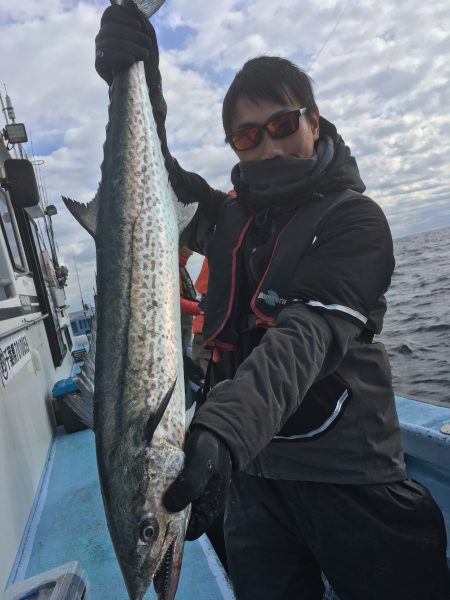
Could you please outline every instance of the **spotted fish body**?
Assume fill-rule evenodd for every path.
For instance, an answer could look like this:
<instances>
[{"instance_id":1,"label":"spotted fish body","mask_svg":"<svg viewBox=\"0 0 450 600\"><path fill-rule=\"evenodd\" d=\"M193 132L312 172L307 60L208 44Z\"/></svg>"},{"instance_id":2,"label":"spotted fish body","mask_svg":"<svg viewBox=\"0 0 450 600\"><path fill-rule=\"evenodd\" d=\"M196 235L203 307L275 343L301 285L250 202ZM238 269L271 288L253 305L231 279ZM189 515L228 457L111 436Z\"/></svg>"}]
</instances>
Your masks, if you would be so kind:
<instances>
[{"instance_id":1,"label":"spotted fish body","mask_svg":"<svg viewBox=\"0 0 450 600\"><path fill-rule=\"evenodd\" d=\"M131 600L140 600L155 576L155 588L160 599L171 600L176 591L189 509L176 514L169 514L162 505L163 494L182 468L184 461L185 406L180 321L178 250L179 233L190 220L193 209L178 204L169 183L147 89L143 64L137 63L127 70L116 74L112 87L101 183L95 199L87 207L65 198L66 204L77 219L95 237L97 256L97 324L94 397L94 425L99 473L107 521L113 544ZM153 12L162 2L147 2Z\"/></svg>"}]
</instances>

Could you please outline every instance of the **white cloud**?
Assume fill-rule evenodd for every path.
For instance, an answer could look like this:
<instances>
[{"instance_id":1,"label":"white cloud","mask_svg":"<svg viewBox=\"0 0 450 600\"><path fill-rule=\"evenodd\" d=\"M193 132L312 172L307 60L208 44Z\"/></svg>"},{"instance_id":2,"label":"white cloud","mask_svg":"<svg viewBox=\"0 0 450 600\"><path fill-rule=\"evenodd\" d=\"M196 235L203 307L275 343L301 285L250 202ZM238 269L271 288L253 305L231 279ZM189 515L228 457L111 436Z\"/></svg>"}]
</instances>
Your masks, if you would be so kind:
<instances>
[{"instance_id":1,"label":"white cloud","mask_svg":"<svg viewBox=\"0 0 450 600\"><path fill-rule=\"evenodd\" d=\"M234 74L247 59L258 54L282 55L295 61L314 77L321 114L335 123L356 157L370 194L383 206L396 236L450 223L450 178L447 165L450 147L449 82L450 18L447 1L434 0L424 3L414 0L407 3L330 0L321 2L286 0L271 4L264 0L199 0L187 4L184 0L168 0L154 22L173 34L166 39L175 40L178 27L190 27L180 46L172 43L160 51L164 90L169 109L167 126L170 148L182 165L203 175L214 186L228 190L230 169L236 159L224 143L221 122L221 100ZM67 212L59 199L62 193L87 203L93 196L98 185L107 117L107 88L94 71L94 39L106 2L0 0L0 53L2 60L0 83L5 83L15 106L17 120L25 122L37 156L45 161L42 169L50 202L56 204L60 213L53 220L62 259L72 270L68 295L73 306L79 305L78 285L73 273L73 254L76 258L83 292L91 298L95 268L94 244Z\"/></svg>"}]
</instances>

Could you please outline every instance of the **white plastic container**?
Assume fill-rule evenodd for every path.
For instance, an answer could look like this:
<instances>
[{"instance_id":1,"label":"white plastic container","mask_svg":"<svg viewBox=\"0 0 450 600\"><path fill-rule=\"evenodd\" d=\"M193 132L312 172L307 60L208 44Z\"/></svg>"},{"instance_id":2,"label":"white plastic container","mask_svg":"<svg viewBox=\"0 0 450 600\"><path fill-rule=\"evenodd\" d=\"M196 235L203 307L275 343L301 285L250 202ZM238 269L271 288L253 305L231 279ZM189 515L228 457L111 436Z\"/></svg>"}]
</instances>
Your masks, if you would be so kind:
<instances>
[{"instance_id":1,"label":"white plastic container","mask_svg":"<svg viewBox=\"0 0 450 600\"><path fill-rule=\"evenodd\" d=\"M80 563L73 561L10 586L4 593L3 600L90 600L90 596L89 587L86 575Z\"/></svg>"}]
</instances>

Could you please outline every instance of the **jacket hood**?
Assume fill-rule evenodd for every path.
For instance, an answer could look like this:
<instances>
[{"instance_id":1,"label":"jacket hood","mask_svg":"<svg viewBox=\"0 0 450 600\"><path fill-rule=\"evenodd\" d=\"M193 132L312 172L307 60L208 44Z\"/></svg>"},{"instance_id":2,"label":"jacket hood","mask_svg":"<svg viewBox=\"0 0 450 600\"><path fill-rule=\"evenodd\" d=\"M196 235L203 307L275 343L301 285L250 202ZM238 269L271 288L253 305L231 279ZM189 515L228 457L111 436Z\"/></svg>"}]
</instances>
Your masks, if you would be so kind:
<instances>
[{"instance_id":1,"label":"jacket hood","mask_svg":"<svg viewBox=\"0 0 450 600\"><path fill-rule=\"evenodd\" d=\"M319 181L317 185L316 192L325 194L331 191L337 191L349 188L361 193L365 191L366 187L360 175L356 160L352 155L350 149L346 144L334 125L323 117L319 118L320 136L329 136L333 140L334 148L334 155L323 176Z\"/></svg>"}]
</instances>

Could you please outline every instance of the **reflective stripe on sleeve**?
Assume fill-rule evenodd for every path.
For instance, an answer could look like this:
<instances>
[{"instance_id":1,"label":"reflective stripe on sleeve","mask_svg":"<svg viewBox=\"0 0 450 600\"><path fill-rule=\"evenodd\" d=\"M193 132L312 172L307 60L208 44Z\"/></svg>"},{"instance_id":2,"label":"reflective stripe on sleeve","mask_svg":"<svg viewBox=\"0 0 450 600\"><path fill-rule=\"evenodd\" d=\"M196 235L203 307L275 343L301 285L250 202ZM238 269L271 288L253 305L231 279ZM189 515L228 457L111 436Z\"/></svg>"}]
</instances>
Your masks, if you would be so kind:
<instances>
[{"instance_id":1,"label":"reflective stripe on sleeve","mask_svg":"<svg viewBox=\"0 0 450 600\"><path fill-rule=\"evenodd\" d=\"M343 405L345 401L348 397L348 390L346 389L338 400L335 408L330 416L323 422L321 426L304 434L293 435L289 436L284 436L276 435L273 439L297 440L300 439L311 438L323 432L330 427L332 423L336 420L340 413Z\"/></svg>"},{"instance_id":2,"label":"reflective stripe on sleeve","mask_svg":"<svg viewBox=\"0 0 450 600\"><path fill-rule=\"evenodd\" d=\"M310 305L308 306L323 308L329 310L337 311L342 312L351 316L359 320L365 325L369 319L357 311L348 307L336 304L326 305L318 301L311 300L305 302L305 305Z\"/></svg>"}]
</instances>

